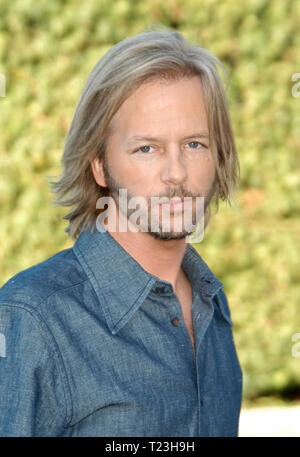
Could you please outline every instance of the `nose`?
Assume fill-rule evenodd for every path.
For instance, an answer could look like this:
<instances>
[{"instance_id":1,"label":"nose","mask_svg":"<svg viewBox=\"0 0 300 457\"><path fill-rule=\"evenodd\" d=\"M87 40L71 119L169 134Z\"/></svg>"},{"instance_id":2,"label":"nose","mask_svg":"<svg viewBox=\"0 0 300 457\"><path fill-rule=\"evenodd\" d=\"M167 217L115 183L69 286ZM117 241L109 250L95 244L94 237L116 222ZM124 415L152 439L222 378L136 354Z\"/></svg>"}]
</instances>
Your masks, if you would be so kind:
<instances>
[{"instance_id":1,"label":"nose","mask_svg":"<svg viewBox=\"0 0 300 457\"><path fill-rule=\"evenodd\" d=\"M183 162L183 158L181 156L181 150L174 149L166 155L165 160L161 174L161 180L166 184L177 185L186 182L188 177L187 175L187 171L185 166Z\"/></svg>"}]
</instances>

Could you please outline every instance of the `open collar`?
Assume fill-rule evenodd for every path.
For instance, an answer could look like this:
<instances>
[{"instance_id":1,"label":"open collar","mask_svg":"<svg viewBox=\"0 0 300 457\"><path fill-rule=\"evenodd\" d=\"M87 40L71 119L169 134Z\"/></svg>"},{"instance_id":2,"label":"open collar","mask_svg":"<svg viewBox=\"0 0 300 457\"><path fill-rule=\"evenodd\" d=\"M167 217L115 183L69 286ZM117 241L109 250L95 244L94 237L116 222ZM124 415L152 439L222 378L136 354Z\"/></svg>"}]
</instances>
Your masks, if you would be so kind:
<instances>
[{"instance_id":1,"label":"open collar","mask_svg":"<svg viewBox=\"0 0 300 457\"><path fill-rule=\"evenodd\" d=\"M169 282L161 280L143 269L143 268L107 231L101 232L96 228L92 231L86 230L81 232L73 247L73 251L89 279L101 304L110 331L115 334L123 327L140 307L154 286L160 287L173 291L172 286ZM213 298L224 285L217 279L197 252L191 245L187 244L187 246L182 263L182 267L191 282L193 287L201 293L204 298Z\"/></svg>"}]
</instances>

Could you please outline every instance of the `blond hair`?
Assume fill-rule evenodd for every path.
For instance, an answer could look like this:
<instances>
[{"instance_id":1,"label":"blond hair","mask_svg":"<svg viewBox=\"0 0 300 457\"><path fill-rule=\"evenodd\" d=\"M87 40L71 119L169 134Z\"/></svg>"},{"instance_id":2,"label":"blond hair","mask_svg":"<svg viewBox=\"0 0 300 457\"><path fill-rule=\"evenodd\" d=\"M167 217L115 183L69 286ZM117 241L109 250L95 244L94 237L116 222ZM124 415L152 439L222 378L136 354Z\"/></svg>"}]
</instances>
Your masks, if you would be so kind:
<instances>
[{"instance_id":1,"label":"blond hair","mask_svg":"<svg viewBox=\"0 0 300 457\"><path fill-rule=\"evenodd\" d=\"M217 68L219 66L225 74L225 69L219 59L206 49L194 45L185 40L180 33L168 30L149 30L124 40L113 46L98 62L89 75L80 98L66 139L62 160L63 172L58 181L50 183L52 192L58 195L53 204L74 207L64 218L70 222L65 230L72 239L76 239L82 230L94 230L97 217L96 203L98 198L108 195L108 189L98 185L94 178L90 163L95 157L104 158L106 142L109 134L110 123L114 115L122 104L143 82L158 78L173 79L198 75L202 83L209 133L210 146L216 168L216 190L214 196L217 210L219 199L226 200L230 205L233 200L233 190L239 180L239 164L228 107L226 93Z\"/></svg>"}]
</instances>

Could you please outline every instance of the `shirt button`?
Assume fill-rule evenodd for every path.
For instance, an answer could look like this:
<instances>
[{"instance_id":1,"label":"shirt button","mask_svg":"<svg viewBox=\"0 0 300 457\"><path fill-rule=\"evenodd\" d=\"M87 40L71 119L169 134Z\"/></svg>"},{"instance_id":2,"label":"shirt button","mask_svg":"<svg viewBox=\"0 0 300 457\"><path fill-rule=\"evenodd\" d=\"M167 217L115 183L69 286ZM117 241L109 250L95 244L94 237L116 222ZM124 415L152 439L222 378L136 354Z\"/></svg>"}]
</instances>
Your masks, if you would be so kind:
<instances>
[{"instance_id":1,"label":"shirt button","mask_svg":"<svg viewBox=\"0 0 300 457\"><path fill-rule=\"evenodd\" d=\"M159 294L161 294L165 292L165 287L156 287L155 291Z\"/></svg>"},{"instance_id":2,"label":"shirt button","mask_svg":"<svg viewBox=\"0 0 300 457\"><path fill-rule=\"evenodd\" d=\"M172 323L174 326L178 326L179 322L179 318L177 317L176 317L172 319Z\"/></svg>"}]
</instances>

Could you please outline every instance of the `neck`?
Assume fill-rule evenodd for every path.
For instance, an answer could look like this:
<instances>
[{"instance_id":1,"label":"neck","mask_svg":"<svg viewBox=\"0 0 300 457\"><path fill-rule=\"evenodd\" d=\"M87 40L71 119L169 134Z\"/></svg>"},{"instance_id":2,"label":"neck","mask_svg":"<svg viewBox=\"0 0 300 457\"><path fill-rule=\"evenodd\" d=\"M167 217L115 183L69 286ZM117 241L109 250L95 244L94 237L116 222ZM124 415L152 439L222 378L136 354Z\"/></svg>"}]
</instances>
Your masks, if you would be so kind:
<instances>
[{"instance_id":1,"label":"neck","mask_svg":"<svg viewBox=\"0 0 300 457\"><path fill-rule=\"evenodd\" d=\"M146 232L117 232L109 232L112 237L148 272L162 280L167 281L171 283L175 291L179 288L179 284L184 280L184 273L181 267L182 260L187 246L185 239L177 240L169 240L167 241L154 238L153 236Z\"/></svg>"}]
</instances>

